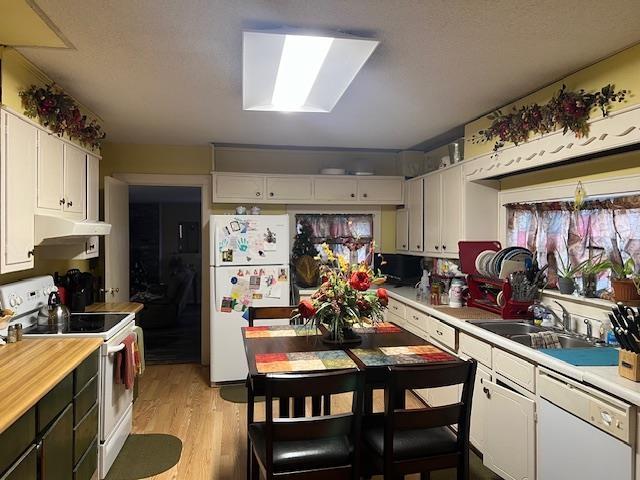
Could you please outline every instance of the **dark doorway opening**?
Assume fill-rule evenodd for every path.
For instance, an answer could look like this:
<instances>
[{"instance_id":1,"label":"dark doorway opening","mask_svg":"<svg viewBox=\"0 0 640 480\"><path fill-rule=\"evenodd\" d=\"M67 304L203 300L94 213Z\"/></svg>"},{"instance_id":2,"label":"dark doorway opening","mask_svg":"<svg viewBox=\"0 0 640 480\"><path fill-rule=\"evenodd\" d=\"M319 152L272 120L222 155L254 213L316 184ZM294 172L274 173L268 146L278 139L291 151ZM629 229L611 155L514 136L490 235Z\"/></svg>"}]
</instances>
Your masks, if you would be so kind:
<instances>
[{"instance_id":1,"label":"dark doorway opening","mask_svg":"<svg viewBox=\"0 0 640 480\"><path fill-rule=\"evenodd\" d=\"M144 332L145 356L147 364L201 363L201 308L202 262L201 239L202 234L201 215L201 192L200 187L129 186L130 238L130 272L131 300L143 303L144 307L137 320Z\"/></svg>"}]
</instances>

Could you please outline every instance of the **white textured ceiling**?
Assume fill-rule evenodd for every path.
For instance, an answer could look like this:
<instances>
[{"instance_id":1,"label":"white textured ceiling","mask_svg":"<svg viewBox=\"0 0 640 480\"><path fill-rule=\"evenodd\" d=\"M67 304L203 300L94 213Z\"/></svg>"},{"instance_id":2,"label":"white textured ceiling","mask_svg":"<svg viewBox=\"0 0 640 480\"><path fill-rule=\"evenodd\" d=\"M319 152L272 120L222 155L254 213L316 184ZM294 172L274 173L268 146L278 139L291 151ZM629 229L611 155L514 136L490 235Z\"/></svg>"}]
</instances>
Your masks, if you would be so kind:
<instances>
[{"instance_id":1,"label":"white textured ceiling","mask_svg":"<svg viewBox=\"0 0 640 480\"><path fill-rule=\"evenodd\" d=\"M231 143L368 148L408 148L576 70L639 41L640 0L520 0L270 0L134 0L37 0L38 5L77 49L61 50L24 48L20 50L81 101L102 116L110 141L173 144ZM242 110L241 42L243 28L271 28L283 26L338 30L375 36L382 42L331 113L302 113L246 112Z\"/></svg>"}]
</instances>

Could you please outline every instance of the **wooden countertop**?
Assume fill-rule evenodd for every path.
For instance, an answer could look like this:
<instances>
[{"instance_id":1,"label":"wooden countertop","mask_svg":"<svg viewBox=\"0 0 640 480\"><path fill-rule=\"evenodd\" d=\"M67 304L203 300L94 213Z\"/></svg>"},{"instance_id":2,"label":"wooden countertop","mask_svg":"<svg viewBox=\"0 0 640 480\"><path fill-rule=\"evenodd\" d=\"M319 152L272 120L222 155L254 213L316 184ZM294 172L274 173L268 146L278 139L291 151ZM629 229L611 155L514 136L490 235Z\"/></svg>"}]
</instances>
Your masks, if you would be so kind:
<instances>
[{"instance_id":1,"label":"wooden countertop","mask_svg":"<svg viewBox=\"0 0 640 480\"><path fill-rule=\"evenodd\" d=\"M88 313L102 313L113 312L134 313L138 313L144 308L144 304L135 302L121 302L117 303L94 303L86 307L85 311Z\"/></svg>"},{"instance_id":2,"label":"wooden countertop","mask_svg":"<svg viewBox=\"0 0 640 480\"><path fill-rule=\"evenodd\" d=\"M0 346L0 433L16 421L67 375L74 369L103 343L102 339L96 338L62 338L60 339L25 339L19 342Z\"/></svg>"}]
</instances>

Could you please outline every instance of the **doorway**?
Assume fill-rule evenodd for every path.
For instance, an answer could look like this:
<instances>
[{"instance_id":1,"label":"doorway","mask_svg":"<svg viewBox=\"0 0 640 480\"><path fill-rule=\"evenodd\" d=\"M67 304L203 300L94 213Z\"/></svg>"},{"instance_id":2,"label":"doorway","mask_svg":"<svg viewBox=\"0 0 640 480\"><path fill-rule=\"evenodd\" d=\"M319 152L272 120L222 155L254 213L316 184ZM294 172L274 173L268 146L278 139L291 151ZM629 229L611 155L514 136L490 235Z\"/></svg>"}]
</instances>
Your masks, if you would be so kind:
<instances>
[{"instance_id":1,"label":"doorway","mask_svg":"<svg viewBox=\"0 0 640 480\"><path fill-rule=\"evenodd\" d=\"M201 356L202 266L202 196L200 187L182 186L129 185L129 278L131 301L143 303L145 308L140 312L138 322L145 332L145 357L148 364L200 363Z\"/></svg>"}]
</instances>

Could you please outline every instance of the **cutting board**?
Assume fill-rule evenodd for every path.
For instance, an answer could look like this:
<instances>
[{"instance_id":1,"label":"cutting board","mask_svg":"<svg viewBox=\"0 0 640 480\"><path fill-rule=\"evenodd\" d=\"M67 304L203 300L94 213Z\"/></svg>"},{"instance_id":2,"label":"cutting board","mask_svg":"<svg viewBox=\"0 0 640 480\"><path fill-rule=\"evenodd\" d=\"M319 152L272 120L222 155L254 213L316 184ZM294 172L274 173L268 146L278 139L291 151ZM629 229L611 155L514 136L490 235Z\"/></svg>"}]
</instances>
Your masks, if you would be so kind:
<instances>
[{"instance_id":1,"label":"cutting board","mask_svg":"<svg viewBox=\"0 0 640 480\"><path fill-rule=\"evenodd\" d=\"M540 349L539 351L558 359L566 362L575 366L618 366L619 351L615 348L607 347L594 347L592 348L551 349Z\"/></svg>"}]
</instances>

